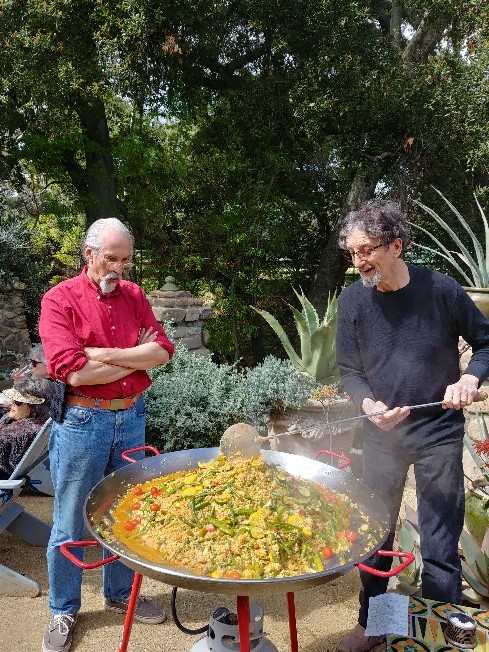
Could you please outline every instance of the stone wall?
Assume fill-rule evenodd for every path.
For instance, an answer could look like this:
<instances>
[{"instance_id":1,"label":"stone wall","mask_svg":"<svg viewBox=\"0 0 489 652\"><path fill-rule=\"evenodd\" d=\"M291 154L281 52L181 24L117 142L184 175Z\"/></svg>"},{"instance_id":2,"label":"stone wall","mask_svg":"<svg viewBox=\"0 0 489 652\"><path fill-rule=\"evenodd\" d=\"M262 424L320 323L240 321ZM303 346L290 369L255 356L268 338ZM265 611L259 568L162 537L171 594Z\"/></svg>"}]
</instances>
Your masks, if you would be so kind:
<instances>
[{"instance_id":1,"label":"stone wall","mask_svg":"<svg viewBox=\"0 0 489 652\"><path fill-rule=\"evenodd\" d=\"M205 327L205 322L213 316L212 304L207 303L204 299L192 297L190 292L179 290L173 277L166 277L164 286L159 290L152 291L148 297L155 316L158 322L172 321L175 328L175 339L180 339L185 346L194 354L208 356L212 354L206 347L209 339L209 334Z\"/></svg>"},{"instance_id":2,"label":"stone wall","mask_svg":"<svg viewBox=\"0 0 489 652\"><path fill-rule=\"evenodd\" d=\"M8 378L12 369L16 366L20 358L29 351L31 344L26 322L23 297L25 285L15 280L10 283L1 283L0 288L0 389L10 386L11 382Z\"/></svg>"}]
</instances>

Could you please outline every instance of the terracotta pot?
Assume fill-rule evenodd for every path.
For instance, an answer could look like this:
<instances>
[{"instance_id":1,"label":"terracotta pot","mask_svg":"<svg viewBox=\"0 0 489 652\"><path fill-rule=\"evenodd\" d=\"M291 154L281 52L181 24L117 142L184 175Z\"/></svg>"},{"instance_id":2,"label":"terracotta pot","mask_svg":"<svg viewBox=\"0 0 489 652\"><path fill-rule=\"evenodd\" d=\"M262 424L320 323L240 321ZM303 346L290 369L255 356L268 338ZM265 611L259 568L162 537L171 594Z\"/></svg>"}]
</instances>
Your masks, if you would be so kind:
<instances>
[{"instance_id":1,"label":"terracotta pot","mask_svg":"<svg viewBox=\"0 0 489 652\"><path fill-rule=\"evenodd\" d=\"M326 407L318 401L310 399L305 407L294 410L289 410L283 415L270 415L268 423L268 435L273 438L270 443L270 449L313 458L318 450L326 449L338 453L348 455L352 446L357 430L361 426L359 421L352 421L330 427L329 422L334 422L356 415L356 409L350 400L344 399L337 399L330 405ZM275 438L273 436L286 432L289 428L294 428L294 433Z\"/></svg>"},{"instance_id":2,"label":"terracotta pot","mask_svg":"<svg viewBox=\"0 0 489 652\"><path fill-rule=\"evenodd\" d=\"M484 288L464 287L464 288L472 299L476 304L479 309L485 316L489 318L489 288Z\"/></svg>"}]
</instances>

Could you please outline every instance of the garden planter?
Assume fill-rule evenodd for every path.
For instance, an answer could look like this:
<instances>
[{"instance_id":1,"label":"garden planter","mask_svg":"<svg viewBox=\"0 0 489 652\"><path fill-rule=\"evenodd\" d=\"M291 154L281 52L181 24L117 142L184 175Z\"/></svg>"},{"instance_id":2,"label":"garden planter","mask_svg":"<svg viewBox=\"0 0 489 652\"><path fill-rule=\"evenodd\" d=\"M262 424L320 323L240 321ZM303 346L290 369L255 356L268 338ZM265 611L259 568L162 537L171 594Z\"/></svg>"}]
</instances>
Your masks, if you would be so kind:
<instances>
[{"instance_id":1,"label":"garden planter","mask_svg":"<svg viewBox=\"0 0 489 652\"><path fill-rule=\"evenodd\" d=\"M299 409L289 410L280 415L269 415L268 422L268 434L271 438L270 445L271 449L312 458L320 450L326 449L338 453L348 455L352 446L359 423L358 421L349 421L345 423L331 426L328 423L354 416L358 413L351 400L340 398L325 407L321 402L310 399L304 407Z\"/></svg>"},{"instance_id":2,"label":"garden planter","mask_svg":"<svg viewBox=\"0 0 489 652\"><path fill-rule=\"evenodd\" d=\"M489 288L463 287L467 292L479 309L485 316L489 318Z\"/></svg>"}]
</instances>

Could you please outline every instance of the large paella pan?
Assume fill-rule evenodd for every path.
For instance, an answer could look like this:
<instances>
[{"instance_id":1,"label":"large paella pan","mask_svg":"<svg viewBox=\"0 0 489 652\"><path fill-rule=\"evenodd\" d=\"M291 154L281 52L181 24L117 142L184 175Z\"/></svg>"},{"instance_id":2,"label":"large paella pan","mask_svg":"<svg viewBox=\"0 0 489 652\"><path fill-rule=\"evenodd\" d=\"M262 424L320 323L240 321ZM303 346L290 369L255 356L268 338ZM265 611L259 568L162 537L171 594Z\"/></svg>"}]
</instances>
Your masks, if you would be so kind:
<instances>
[{"instance_id":1,"label":"large paella pan","mask_svg":"<svg viewBox=\"0 0 489 652\"><path fill-rule=\"evenodd\" d=\"M131 464L106 477L92 490L85 503L85 520L90 533L108 550L119 557L122 562L135 571L171 585L194 590L217 593L230 593L236 595L253 595L265 592L289 592L323 583L347 572L370 556L381 547L387 536L389 528L389 516L383 503L374 497L367 487L350 474L314 460L290 454L263 450L262 455L266 463L278 466L297 478L313 481L345 496L352 505L351 518L354 526L355 518L368 518L372 526L367 547L361 538L353 544L346 563L333 560L321 571L302 575L261 579L238 579L218 578L197 574L168 564L151 561L136 552L110 532L114 506L130 487L173 473L198 468L199 463L206 463L217 457L220 452L218 448L205 448L162 454Z\"/></svg>"}]
</instances>

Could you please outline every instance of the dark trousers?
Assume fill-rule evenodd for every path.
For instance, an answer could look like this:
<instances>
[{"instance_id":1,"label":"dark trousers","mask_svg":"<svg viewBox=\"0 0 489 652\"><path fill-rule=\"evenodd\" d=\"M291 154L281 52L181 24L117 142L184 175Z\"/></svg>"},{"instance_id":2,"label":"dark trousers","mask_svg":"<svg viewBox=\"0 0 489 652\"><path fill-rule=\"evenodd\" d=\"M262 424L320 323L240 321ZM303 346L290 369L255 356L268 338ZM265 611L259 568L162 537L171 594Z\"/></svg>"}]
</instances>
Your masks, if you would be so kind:
<instances>
[{"instance_id":1,"label":"dark trousers","mask_svg":"<svg viewBox=\"0 0 489 652\"><path fill-rule=\"evenodd\" d=\"M383 500L391 516L391 530L383 549L392 550L394 535L408 469L413 463L415 473L421 546L421 554L423 559L422 594L424 598L460 604L461 598L461 564L458 554L458 543L464 520L464 482L462 460L463 440L435 446L420 452L402 455L369 449L367 444L364 449L364 481L372 490L375 496ZM369 598L385 593L389 581L364 572L360 573L362 584L360 599L359 624L366 627ZM367 563L371 567L389 571L392 560L374 555Z\"/></svg>"}]
</instances>

